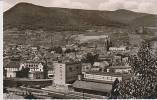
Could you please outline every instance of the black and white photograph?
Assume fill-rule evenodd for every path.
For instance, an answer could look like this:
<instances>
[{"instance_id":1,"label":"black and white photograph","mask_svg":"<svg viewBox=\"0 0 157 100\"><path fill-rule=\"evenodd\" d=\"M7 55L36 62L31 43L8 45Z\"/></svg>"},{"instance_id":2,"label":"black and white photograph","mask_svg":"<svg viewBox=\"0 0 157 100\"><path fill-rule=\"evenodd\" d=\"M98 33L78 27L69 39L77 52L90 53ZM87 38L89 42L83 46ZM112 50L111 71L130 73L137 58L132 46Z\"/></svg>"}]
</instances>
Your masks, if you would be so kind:
<instances>
[{"instance_id":1,"label":"black and white photograph","mask_svg":"<svg viewBox=\"0 0 157 100\"><path fill-rule=\"evenodd\" d=\"M1 75L3 83L3 99L15 99L13 100L22 99L94 99L157 99L157 0L2 0L3 4L2 17L3 15L3 34L2 63L3 76Z\"/></svg>"}]
</instances>

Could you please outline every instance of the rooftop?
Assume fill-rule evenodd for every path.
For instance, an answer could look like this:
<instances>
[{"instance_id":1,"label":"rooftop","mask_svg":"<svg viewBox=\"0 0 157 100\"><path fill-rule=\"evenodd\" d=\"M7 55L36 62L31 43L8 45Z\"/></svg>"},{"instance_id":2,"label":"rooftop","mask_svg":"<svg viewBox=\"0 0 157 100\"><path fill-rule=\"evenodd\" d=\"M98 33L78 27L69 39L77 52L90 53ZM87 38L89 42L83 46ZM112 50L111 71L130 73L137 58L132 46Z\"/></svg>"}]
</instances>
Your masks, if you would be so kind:
<instances>
[{"instance_id":1,"label":"rooftop","mask_svg":"<svg viewBox=\"0 0 157 100\"><path fill-rule=\"evenodd\" d=\"M101 83L86 81L76 81L73 83L73 87L76 88L85 89L89 90L93 90L103 92L110 92L112 88L112 85L110 84Z\"/></svg>"},{"instance_id":2,"label":"rooftop","mask_svg":"<svg viewBox=\"0 0 157 100\"><path fill-rule=\"evenodd\" d=\"M83 79L84 81L93 82L106 84L112 84L114 82L112 81L108 81L102 80L90 79Z\"/></svg>"},{"instance_id":3,"label":"rooftop","mask_svg":"<svg viewBox=\"0 0 157 100\"><path fill-rule=\"evenodd\" d=\"M6 65L5 68L19 68L20 66L20 62L18 61L12 61Z\"/></svg>"},{"instance_id":4,"label":"rooftop","mask_svg":"<svg viewBox=\"0 0 157 100\"><path fill-rule=\"evenodd\" d=\"M81 62L56 62L59 64L65 64L69 65L76 64L81 64Z\"/></svg>"}]
</instances>

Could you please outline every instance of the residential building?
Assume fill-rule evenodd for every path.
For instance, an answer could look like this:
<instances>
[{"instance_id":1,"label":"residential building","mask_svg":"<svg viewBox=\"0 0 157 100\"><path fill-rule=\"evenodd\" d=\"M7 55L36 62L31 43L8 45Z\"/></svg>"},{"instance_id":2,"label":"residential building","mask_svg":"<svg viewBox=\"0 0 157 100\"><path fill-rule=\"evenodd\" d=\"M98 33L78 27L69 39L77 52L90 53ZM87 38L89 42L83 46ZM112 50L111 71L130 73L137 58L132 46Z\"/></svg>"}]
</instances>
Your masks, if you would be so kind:
<instances>
[{"instance_id":1,"label":"residential building","mask_svg":"<svg viewBox=\"0 0 157 100\"><path fill-rule=\"evenodd\" d=\"M8 63L5 67L6 73L6 77L9 78L15 78L16 76L16 72L19 71L20 71L20 62L18 61L12 61Z\"/></svg>"},{"instance_id":2,"label":"residential building","mask_svg":"<svg viewBox=\"0 0 157 100\"><path fill-rule=\"evenodd\" d=\"M28 62L24 62L20 64L20 68L29 68L31 70L28 72L38 72L36 71L40 72L43 72L43 67L44 67L42 63L40 62L26 61Z\"/></svg>"},{"instance_id":3,"label":"residential building","mask_svg":"<svg viewBox=\"0 0 157 100\"><path fill-rule=\"evenodd\" d=\"M88 72L84 74L84 79L87 80L92 80L101 81L110 82L114 82L116 78L120 81L124 80L122 79L126 79L130 78L130 75L128 74L115 73L103 72Z\"/></svg>"},{"instance_id":4,"label":"residential building","mask_svg":"<svg viewBox=\"0 0 157 100\"><path fill-rule=\"evenodd\" d=\"M44 74L43 72L31 72L28 74L28 78L31 79L43 79L44 77L43 73Z\"/></svg>"},{"instance_id":5,"label":"residential building","mask_svg":"<svg viewBox=\"0 0 157 100\"><path fill-rule=\"evenodd\" d=\"M107 67L107 72L121 73L130 73L131 71L131 66L127 65L123 66L112 66L108 68Z\"/></svg>"},{"instance_id":6,"label":"residential building","mask_svg":"<svg viewBox=\"0 0 157 100\"><path fill-rule=\"evenodd\" d=\"M91 64L89 63L82 63L82 72L89 72L91 68Z\"/></svg>"},{"instance_id":7,"label":"residential building","mask_svg":"<svg viewBox=\"0 0 157 100\"><path fill-rule=\"evenodd\" d=\"M95 72L101 72L103 70L99 67L92 67L90 70L90 71Z\"/></svg>"},{"instance_id":8,"label":"residential building","mask_svg":"<svg viewBox=\"0 0 157 100\"><path fill-rule=\"evenodd\" d=\"M110 46L109 51L114 52L120 51L123 52L127 50L125 46L121 46L123 47L111 47Z\"/></svg>"},{"instance_id":9,"label":"residential building","mask_svg":"<svg viewBox=\"0 0 157 100\"><path fill-rule=\"evenodd\" d=\"M53 62L50 62L46 65L48 65L48 78L53 78L54 76L54 67Z\"/></svg>"},{"instance_id":10,"label":"residential building","mask_svg":"<svg viewBox=\"0 0 157 100\"><path fill-rule=\"evenodd\" d=\"M37 62L29 61L28 62L24 62L20 64L20 69L25 68L29 68L30 69L29 72L28 78L31 79L43 79L44 77L44 71L43 67L44 67L42 63L41 62Z\"/></svg>"}]
</instances>

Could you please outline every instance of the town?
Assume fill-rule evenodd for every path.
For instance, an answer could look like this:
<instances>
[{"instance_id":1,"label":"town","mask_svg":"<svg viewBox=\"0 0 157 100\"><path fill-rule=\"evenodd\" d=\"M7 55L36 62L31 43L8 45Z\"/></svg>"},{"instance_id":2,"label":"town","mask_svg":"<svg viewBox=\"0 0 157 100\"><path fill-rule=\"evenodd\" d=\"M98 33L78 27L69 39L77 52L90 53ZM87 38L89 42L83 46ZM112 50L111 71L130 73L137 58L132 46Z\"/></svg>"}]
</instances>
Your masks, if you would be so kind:
<instances>
[{"instance_id":1,"label":"town","mask_svg":"<svg viewBox=\"0 0 157 100\"><path fill-rule=\"evenodd\" d=\"M156 0L80 0L3 0L5 12L3 10L3 45L1 49L3 53L3 60L2 64L3 76L3 99L80 99L157 99L157 17Z\"/></svg>"},{"instance_id":2,"label":"town","mask_svg":"<svg viewBox=\"0 0 157 100\"><path fill-rule=\"evenodd\" d=\"M128 47L127 45L113 46L111 39L108 35L104 35L100 36L87 36L79 37L83 40L79 41L78 40L72 41L68 40L67 44L62 46L54 46L50 47L26 45L16 45L12 44L5 48L3 53L4 59L4 69L3 67L4 75L4 87L5 91L10 91L17 94L18 93L23 96L30 94L38 98L96 98L105 99L111 97L111 90L113 89L113 85L116 81L121 82L131 79L132 75L132 68L129 63L129 57L132 55L137 54L139 48L136 47L132 48ZM17 88L14 90L15 86Z\"/></svg>"}]
</instances>

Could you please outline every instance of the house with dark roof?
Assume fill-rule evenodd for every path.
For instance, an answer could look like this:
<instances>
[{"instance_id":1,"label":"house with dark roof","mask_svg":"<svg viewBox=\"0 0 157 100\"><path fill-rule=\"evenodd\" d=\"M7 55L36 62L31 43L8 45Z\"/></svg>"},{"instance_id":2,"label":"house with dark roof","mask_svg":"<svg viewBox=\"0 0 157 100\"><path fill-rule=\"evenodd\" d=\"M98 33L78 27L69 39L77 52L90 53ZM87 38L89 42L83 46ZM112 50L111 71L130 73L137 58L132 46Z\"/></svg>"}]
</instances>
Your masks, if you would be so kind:
<instances>
[{"instance_id":1,"label":"house with dark roof","mask_svg":"<svg viewBox=\"0 0 157 100\"><path fill-rule=\"evenodd\" d=\"M43 64L42 63L37 61L38 62L34 61L25 61L27 62L22 62L20 65L21 68L29 68L31 70L28 72L43 72Z\"/></svg>"},{"instance_id":2,"label":"house with dark roof","mask_svg":"<svg viewBox=\"0 0 157 100\"><path fill-rule=\"evenodd\" d=\"M16 72L19 71L20 71L20 62L18 61L12 61L8 63L5 67L5 69L7 73L6 72L6 77L10 78L15 77L16 77Z\"/></svg>"},{"instance_id":3,"label":"house with dark roof","mask_svg":"<svg viewBox=\"0 0 157 100\"><path fill-rule=\"evenodd\" d=\"M29 73L28 78L31 79L43 79L44 77L44 71L43 67L44 67L43 63L38 61L25 61L27 62L22 62L20 65L21 70L23 68L29 68Z\"/></svg>"}]
</instances>

